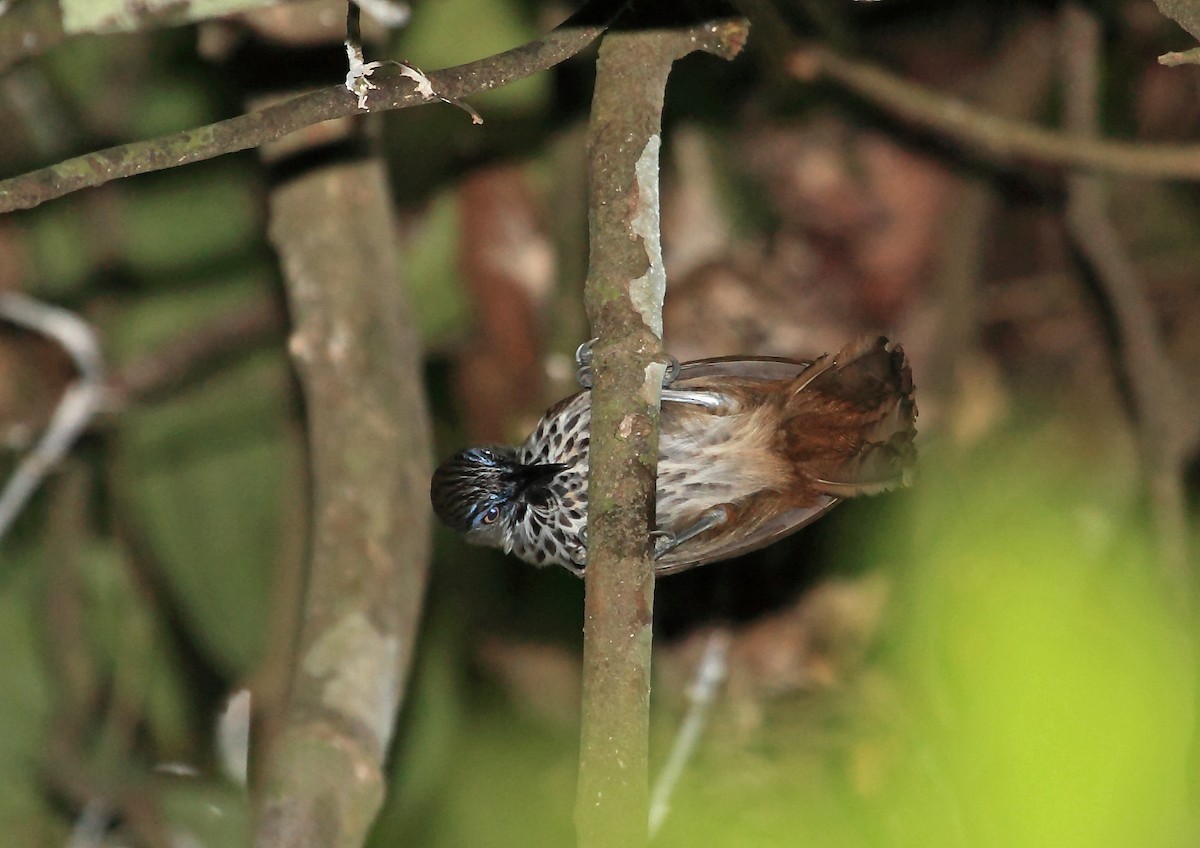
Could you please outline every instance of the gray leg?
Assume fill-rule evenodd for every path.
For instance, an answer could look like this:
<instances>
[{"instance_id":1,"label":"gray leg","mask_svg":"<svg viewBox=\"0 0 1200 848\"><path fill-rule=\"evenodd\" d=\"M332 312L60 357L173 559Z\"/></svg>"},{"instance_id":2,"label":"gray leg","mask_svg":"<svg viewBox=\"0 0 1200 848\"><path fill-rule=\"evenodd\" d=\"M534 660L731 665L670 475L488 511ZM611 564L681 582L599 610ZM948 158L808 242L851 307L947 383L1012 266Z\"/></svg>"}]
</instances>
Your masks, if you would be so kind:
<instances>
[{"instance_id":1,"label":"gray leg","mask_svg":"<svg viewBox=\"0 0 1200 848\"><path fill-rule=\"evenodd\" d=\"M666 403L677 403L698 406L715 414L725 415L735 410L737 406L730 398L718 392L705 390L679 390L664 388L661 397L662 401Z\"/></svg>"},{"instance_id":2,"label":"gray leg","mask_svg":"<svg viewBox=\"0 0 1200 848\"><path fill-rule=\"evenodd\" d=\"M727 505L719 504L710 508L700 515L693 524L678 533L673 533L666 531L656 531L650 535L654 538L655 552L655 559L659 558L686 542L705 532L724 525L731 519L731 510Z\"/></svg>"}]
</instances>

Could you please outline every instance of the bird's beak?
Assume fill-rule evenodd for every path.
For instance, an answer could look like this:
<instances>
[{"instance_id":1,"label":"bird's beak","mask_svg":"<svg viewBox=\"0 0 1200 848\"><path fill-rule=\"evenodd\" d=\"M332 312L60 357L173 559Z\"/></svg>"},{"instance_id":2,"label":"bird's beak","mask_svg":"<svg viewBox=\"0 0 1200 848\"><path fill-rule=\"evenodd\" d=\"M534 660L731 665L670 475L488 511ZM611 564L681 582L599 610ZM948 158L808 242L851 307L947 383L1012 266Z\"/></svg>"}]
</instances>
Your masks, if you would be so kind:
<instances>
[{"instance_id":1,"label":"bird's beak","mask_svg":"<svg viewBox=\"0 0 1200 848\"><path fill-rule=\"evenodd\" d=\"M517 469L514 474L515 481L519 489L523 490L533 486L543 485L548 483L561 472L567 469L569 465L558 463L546 463L542 464L524 465Z\"/></svg>"}]
</instances>

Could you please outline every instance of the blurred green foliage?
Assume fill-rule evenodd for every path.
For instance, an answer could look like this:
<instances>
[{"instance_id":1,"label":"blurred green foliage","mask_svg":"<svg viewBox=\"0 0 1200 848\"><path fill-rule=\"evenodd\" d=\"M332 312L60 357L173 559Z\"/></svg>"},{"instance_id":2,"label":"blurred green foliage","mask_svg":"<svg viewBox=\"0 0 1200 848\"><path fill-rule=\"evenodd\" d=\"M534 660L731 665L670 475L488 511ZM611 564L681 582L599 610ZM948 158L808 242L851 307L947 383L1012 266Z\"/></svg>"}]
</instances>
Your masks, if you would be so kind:
<instances>
[{"instance_id":1,"label":"blurred green foliage","mask_svg":"<svg viewBox=\"0 0 1200 848\"><path fill-rule=\"evenodd\" d=\"M221 671L233 678L250 672L262 655L265 619L287 516L281 490L294 466L284 436L282 411L287 408L286 371L277 355L267 354L224 373L180 398L132 414L123 430L118 485L159 563L193 630Z\"/></svg>"},{"instance_id":2,"label":"blurred green foliage","mask_svg":"<svg viewBox=\"0 0 1200 848\"><path fill-rule=\"evenodd\" d=\"M146 287L196 286L197 271L246 261L245 256L261 243L262 228L256 181L248 171L232 163L209 167L207 176L198 180L180 173L148 177L134 190L121 191L115 206L104 210L81 202L69 202L29 217L27 226L33 258L38 270L37 291L48 297L79 296L98 273L128 275Z\"/></svg>"},{"instance_id":3,"label":"blurred green foliage","mask_svg":"<svg viewBox=\"0 0 1200 848\"><path fill-rule=\"evenodd\" d=\"M1117 508L1123 493L1106 491L1108 469L1085 449L1038 444L983 452L980 457L927 462L919 503L918 532L905 582L909 599L898 625L895 673L901 678L911 711L900 724L908 752L886 797L899 822L940 822L936 834L941 844L1122 846L1180 844L1191 833L1188 762L1192 745L1195 684L1194 645L1180 598L1169 595L1155 566L1151 543L1141 521ZM893 829L896 844L906 844L904 826Z\"/></svg>"},{"instance_id":4,"label":"blurred green foliage","mask_svg":"<svg viewBox=\"0 0 1200 848\"><path fill-rule=\"evenodd\" d=\"M3 697L0 701L0 778L6 790L0 794L0 828L19 844L38 845L46 839L60 837L62 827L54 828L49 804L40 790L35 772L46 744L47 720L53 710L55 682L47 673L40 650L44 637L38 600L44 578L34 557L5 557L6 573L0 586L0 642L4 647Z\"/></svg>"},{"instance_id":5,"label":"blurred green foliage","mask_svg":"<svg viewBox=\"0 0 1200 848\"><path fill-rule=\"evenodd\" d=\"M288 440L291 395L290 372L282 350L271 350L248 356L199 382L154 403L138 404L125 412L116 443L115 492L130 515L136 515L140 534L209 659L233 680L251 672L261 657L272 588L288 517L284 487L299 466L298 446ZM235 276L198 286L143 295L116 309L105 330L115 361L125 364L149 357L187 329L260 302L270 289L271 278L252 267ZM221 215L226 204L209 203L210 214Z\"/></svg>"},{"instance_id":6,"label":"blurred green foliage","mask_svg":"<svg viewBox=\"0 0 1200 848\"><path fill-rule=\"evenodd\" d=\"M431 199L421 220L414 228L403 248L406 272L406 281L414 309L419 319L421 337L427 348L438 349L467 334L471 325L470 305L459 276L457 265L461 235L457 192L447 190Z\"/></svg>"},{"instance_id":7,"label":"blurred green foliage","mask_svg":"<svg viewBox=\"0 0 1200 848\"><path fill-rule=\"evenodd\" d=\"M6 845L63 845L85 796L144 791L161 806L174 834L192 833L204 845L240 844L246 821L243 795L216 779L155 776L155 767L174 760L209 771L214 696L198 680L195 652L230 684L255 670L261 654L287 511L281 507L286 481L297 469L290 372L284 350L247 355L153 400L122 408L85 454L89 496L66 528L52 516L66 481L53 477L0 555L0 640L5 658L0 705L0 827ZM31 264L28 291L44 298L90 305L111 370L154 361L163 349L210 319L275 296L277 283L264 246L260 178L247 161L230 158L192 170L138 178L107 192L68 199L15 217ZM48 79L56 86L47 107L78 118L86 129L126 139L198 125L217 118L212 91L197 74L186 80L165 68L186 35L80 39L46 59ZM87 536L72 543L64 534L82 529Z\"/></svg>"}]
</instances>

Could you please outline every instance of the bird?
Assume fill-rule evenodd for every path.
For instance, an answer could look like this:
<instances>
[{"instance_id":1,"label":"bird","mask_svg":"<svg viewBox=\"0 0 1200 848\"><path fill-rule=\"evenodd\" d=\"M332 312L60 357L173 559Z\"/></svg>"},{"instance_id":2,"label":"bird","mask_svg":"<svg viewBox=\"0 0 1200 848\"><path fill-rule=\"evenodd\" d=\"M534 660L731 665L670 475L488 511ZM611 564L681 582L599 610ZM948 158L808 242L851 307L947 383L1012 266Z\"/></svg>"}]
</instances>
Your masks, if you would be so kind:
<instances>
[{"instance_id":1,"label":"bird","mask_svg":"<svg viewBox=\"0 0 1200 848\"><path fill-rule=\"evenodd\" d=\"M760 549L813 522L845 498L882 493L910 485L915 474L917 409L911 368L901 346L881 336L857 339L836 352L809 361L769 357L725 357L673 363L662 390L654 536L655 576L672 574ZM472 446L446 459L432 475L430 495L438 519L472 543L499 548L537 566L559 565L582 578L587 564L587 497L590 430L590 354L581 346L580 381L586 388L550 407L523 444Z\"/></svg>"}]
</instances>

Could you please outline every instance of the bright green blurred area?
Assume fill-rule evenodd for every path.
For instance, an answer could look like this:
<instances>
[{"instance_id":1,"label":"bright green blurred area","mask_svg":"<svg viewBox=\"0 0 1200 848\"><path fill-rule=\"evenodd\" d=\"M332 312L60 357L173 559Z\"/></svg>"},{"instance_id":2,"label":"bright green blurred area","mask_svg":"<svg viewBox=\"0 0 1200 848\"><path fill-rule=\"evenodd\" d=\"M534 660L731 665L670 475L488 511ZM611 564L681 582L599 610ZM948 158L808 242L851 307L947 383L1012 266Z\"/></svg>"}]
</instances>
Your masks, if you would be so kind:
<instances>
[{"instance_id":1,"label":"bright green blurred area","mask_svg":"<svg viewBox=\"0 0 1200 848\"><path fill-rule=\"evenodd\" d=\"M910 573L899 575L911 600L900 613L896 669L912 714L899 726L908 746L893 783L898 817L916 824L936 814L942 821L940 844L1125 846L1178 844L1188 833L1188 760L1193 741L1196 667L1180 600L1164 589L1143 526L1115 511L1102 466L1063 468L1064 459L1050 450L1005 449L971 462L926 464ZM895 844L908 844L899 827Z\"/></svg>"},{"instance_id":2,"label":"bright green blurred area","mask_svg":"<svg viewBox=\"0 0 1200 848\"><path fill-rule=\"evenodd\" d=\"M1141 526L1103 508L1118 499L1093 488L1104 474L1065 467L1059 454L1006 447L968 460L927 455L912 511L877 537L864 559L895 563L890 633L882 655L855 690L838 696L853 719L837 723L838 744L813 741L830 727L813 728L782 705L772 712L786 729L766 727L760 780L738 778L711 760L690 776L664 845L1101 846L1163 846L1184 844L1196 835L1188 771L1195 706L1195 650L1176 602L1162 587ZM897 560L897 540L912 532L911 549ZM745 754L731 759L746 767Z\"/></svg>"}]
</instances>

